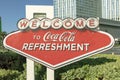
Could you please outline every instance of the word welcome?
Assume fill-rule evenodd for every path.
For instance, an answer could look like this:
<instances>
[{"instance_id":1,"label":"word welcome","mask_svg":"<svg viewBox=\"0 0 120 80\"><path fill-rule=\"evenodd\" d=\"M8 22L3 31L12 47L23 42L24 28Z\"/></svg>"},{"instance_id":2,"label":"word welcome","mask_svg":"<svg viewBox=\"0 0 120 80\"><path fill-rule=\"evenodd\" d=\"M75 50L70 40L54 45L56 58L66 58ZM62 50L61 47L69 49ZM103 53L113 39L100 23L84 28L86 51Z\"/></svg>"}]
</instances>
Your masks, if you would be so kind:
<instances>
[{"instance_id":1,"label":"word welcome","mask_svg":"<svg viewBox=\"0 0 120 80\"><path fill-rule=\"evenodd\" d=\"M62 28L62 27L66 29L72 29L74 27L77 29L84 29L86 27L89 29L93 29L98 27L99 23L99 20L96 18L88 18L87 20L83 18L71 19L73 18L68 18L61 20L63 19L57 18L50 19L48 18L44 18L40 20L36 18L31 18L33 19L29 20L25 18L20 20L19 19L17 26L18 24L18 28L21 30L25 30L29 28L33 30L38 29L50 29L48 28L58 29Z\"/></svg>"}]
</instances>

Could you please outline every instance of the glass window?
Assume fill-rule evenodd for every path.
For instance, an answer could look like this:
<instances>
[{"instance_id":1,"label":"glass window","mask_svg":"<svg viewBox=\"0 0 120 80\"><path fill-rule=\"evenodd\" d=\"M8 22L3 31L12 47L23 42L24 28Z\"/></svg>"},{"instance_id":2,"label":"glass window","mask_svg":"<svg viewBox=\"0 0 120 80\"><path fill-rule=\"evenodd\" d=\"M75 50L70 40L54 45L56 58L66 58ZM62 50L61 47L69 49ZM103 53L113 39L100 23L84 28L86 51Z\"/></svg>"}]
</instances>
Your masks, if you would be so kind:
<instances>
[{"instance_id":1,"label":"glass window","mask_svg":"<svg viewBox=\"0 0 120 80\"><path fill-rule=\"evenodd\" d=\"M40 19L45 18L46 18L46 13L33 13L33 17L36 18Z\"/></svg>"}]
</instances>

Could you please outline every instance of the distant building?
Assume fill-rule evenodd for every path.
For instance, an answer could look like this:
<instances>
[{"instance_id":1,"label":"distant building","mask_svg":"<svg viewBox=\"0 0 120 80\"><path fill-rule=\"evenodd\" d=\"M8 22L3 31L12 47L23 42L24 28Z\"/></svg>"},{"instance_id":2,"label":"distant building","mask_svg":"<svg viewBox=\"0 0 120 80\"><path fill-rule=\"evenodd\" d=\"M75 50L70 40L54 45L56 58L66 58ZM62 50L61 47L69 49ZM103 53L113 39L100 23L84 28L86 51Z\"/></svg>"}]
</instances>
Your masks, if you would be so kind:
<instances>
[{"instance_id":1,"label":"distant building","mask_svg":"<svg viewBox=\"0 0 120 80\"><path fill-rule=\"evenodd\" d=\"M114 38L115 40L119 40L120 42L120 21L111 20L107 19L100 18L100 26L99 24L100 30L101 30L111 34Z\"/></svg>"},{"instance_id":2,"label":"distant building","mask_svg":"<svg viewBox=\"0 0 120 80\"><path fill-rule=\"evenodd\" d=\"M107 19L118 21L120 21L120 0L53 0L54 8L54 16L57 17L63 18L70 17L74 18L81 17L98 17L102 18Z\"/></svg>"},{"instance_id":3,"label":"distant building","mask_svg":"<svg viewBox=\"0 0 120 80\"><path fill-rule=\"evenodd\" d=\"M102 0L102 18L109 19L117 21L120 21L120 0Z\"/></svg>"},{"instance_id":4,"label":"distant building","mask_svg":"<svg viewBox=\"0 0 120 80\"><path fill-rule=\"evenodd\" d=\"M81 17L102 17L102 13L101 9L102 11L101 7L102 9L101 4L101 0L53 0L54 8L54 16L57 17L63 18L70 17L74 18Z\"/></svg>"},{"instance_id":5,"label":"distant building","mask_svg":"<svg viewBox=\"0 0 120 80\"><path fill-rule=\"evenodd\" d=\"M0 19L0 32L2 32L2 27L1 16Z\"/></svg>"},{"instance_id":6,"label":"distant building","mask_svg":"<svg viewBox=\"0 0 120 80\"><path fill-rule=\"evenodd\" d=\"M40 18L38 19L47 18L51 18L52 19L54 15L54 11L53 6L45 5L26 5L26 18L30 19L33 18Z\"/></svg>"}]
</instances>

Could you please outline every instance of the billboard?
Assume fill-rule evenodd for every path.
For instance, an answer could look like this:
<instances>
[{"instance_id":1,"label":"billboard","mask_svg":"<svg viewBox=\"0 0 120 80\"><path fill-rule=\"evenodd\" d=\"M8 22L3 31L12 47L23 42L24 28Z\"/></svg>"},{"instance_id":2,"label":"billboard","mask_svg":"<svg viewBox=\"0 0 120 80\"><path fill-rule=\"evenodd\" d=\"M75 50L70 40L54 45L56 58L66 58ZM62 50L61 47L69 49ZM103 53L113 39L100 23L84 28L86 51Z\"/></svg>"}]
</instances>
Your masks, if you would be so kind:
<instances>
[{"instance_id":1,"label":"billboard","mask_svg":"<svg viewBox=\"0 0 120 80\"><path fill-rule=\"evenodd\" d=\"M18 25L19 31L17 31L8 35L5 39L4 42L4 46L9 49L14 51L21 55L22 55L30 59L40 63L47 67L54 70L59 68L70 64L85 58L93 55L107 50L113 47L114 43L114 41L113 37L109 34L105 32L96 30L97 26L98 28L99 23L98 19L94 18L88 18L87 20L82 18L78 18L75 20L71 18L62 19L58 18L48 19L50 18L45 18L41 20L34 18L32 19L21 19L18 23Z\"/></svg>"}]
</instances>

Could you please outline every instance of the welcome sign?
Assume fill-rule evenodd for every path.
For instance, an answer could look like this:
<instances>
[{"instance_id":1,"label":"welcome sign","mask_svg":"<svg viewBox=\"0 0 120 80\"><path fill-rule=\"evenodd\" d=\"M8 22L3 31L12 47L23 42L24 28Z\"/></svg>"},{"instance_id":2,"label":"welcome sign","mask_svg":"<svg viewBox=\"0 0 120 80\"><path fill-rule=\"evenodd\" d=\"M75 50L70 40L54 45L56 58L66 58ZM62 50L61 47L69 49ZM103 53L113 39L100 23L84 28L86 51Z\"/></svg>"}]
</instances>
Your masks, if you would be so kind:
<instances>
[{"instance_id":1,"label":"welcome sign","mask_svg":"<svg viewBox=\"0 0 120 80\"><path fill-rule=\"evenodd\" d=\"M113 47L114 43L114 41L113 37L109 34L105 32L101 31L97 31L96 29L99 25L99 20L96 18L87 18L89 19L79 18L75 19L69 18L64 19L56 18L53 19L45 18L41 20L34 18L30 20L26 19L21 19L18 23L18 27L20 30L10 34L4 39L4 45L5 47L18 53L19 54L31 59L44 65L54 70L67 65L75 62L85 58L92 55L102 52L109 49Z\"/></svg>"}]
</instances>

